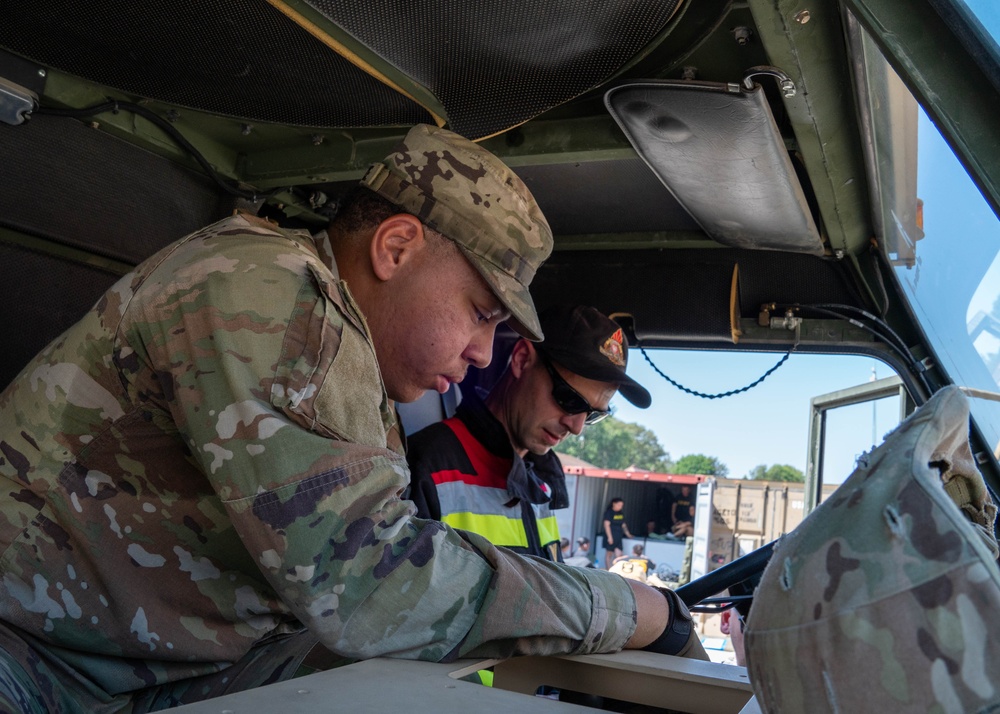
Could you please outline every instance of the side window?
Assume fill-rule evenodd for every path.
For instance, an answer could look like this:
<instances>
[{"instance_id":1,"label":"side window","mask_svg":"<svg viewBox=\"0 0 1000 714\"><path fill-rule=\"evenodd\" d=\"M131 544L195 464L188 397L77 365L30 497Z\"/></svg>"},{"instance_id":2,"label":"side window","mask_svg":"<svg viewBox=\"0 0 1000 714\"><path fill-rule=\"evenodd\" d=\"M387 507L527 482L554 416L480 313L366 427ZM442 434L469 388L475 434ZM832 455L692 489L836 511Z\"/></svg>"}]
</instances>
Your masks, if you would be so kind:
<instances>
[{"instance_id":1,"label":"side window","mask_svg":"<svg viewBox=\"0 0 1000 714\"><path fill-rule=\"evenodd\" d=\"M875 379L880 387L889 379L896 379L890 367L875 359L854 355L825 355L794 352L787 362L754 388L726 398L708 399L684 392L666 382L639 354L630 354L629 374L649 389L654 399L650 409L640 410L620 399L614 400L616 419L642 424L654 433L675 464L688 454L702 454L713 458L725 469L720 475L735 479L761 477L758 466L789 465L805 476L809 452L811 401L825 395L842 395L867 387ZM693 391L708 393L725 392L752 383L775 364L781 353L650 350L646 352L657 368ZM840 483L852 472L856 458L876 445L900 420L898 386L894 386L875 404L859 405L855 413L846 408L841 413L830 412L823 466L824 482Z\"/></svg>"}]
</instances>

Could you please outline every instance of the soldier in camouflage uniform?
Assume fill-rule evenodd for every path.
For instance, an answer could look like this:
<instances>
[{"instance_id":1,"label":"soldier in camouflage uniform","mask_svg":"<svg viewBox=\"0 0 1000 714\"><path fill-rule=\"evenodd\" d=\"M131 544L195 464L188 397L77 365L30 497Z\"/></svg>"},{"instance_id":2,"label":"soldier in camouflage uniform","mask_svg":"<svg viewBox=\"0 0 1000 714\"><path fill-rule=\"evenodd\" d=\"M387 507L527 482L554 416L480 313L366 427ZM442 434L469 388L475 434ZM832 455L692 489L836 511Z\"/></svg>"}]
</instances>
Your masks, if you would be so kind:
<instances>
[{"instance_id":1,"label":"soldier in camouflage uniform","mask_svg":"<svg viewBox=\"0 0 1000 714\"><path fill-rule=\"evenodd\" d=\"M0 396L0 489L3 595L0 604L0 709L8 712L145 712L292 677L317 640L339 656L361 658L385 655L436 660L464 656L604 652L650 643L672 618L668 599L610 574L521 558L476 536L412 517L412 505L398 497L409 481L391 400L408 400L462 378L468 365L488 364L495 325L507 316L523 336L542 337L526 286L551 249L551 231L524 185L497 158L452 133L421 125L410 132L399 149L367 174L358 195L319 238L238 214L163 249L113 286L83 319L43 350Z\"/></svg>"}]
</instances>

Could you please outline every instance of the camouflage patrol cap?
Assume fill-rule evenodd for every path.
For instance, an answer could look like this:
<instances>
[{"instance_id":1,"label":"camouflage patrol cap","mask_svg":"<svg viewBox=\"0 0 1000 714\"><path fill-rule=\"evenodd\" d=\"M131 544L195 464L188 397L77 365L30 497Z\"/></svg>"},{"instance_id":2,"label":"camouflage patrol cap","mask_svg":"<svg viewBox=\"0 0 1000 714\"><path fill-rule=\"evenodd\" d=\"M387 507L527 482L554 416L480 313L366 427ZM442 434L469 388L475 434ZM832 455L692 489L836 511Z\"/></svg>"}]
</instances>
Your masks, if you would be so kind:
<instances>
[{"instance_id":1,"label":"camouflage patrol cap","mask_svg":"<svg viewBox=\"0 0 1000 714\"><path fill-rule=\"evenodd\" d=\"M862 461L849 479L793 532L780 541L756 591L744 638L750 679L761 709L768 712L986 712L1000 708L1000 641L990 630L1000 608L1000 578L993 527L997 511L976 468L968 442L969 416L967 400L956 386L941 390Z\"/></svg>"},{"instance_id":2,"label":"camouflage patrol cap","mask_svg":"<svg viewBox=\"0 0 1000 714\"><path fill-rule=\"evenodd\" d=\"M425 224L454 242L491 287L499 300L512 314L511 325L518 333L532 340L541 340L543 335L528 287L541 263L550 255L553 243L551 230L529 190L519 178L495 156L480 146L450 131L427 125L417 125L411 129L397 149L382 162L372 166L360 183L417 217Z\"/></svg>"}]
</instances>

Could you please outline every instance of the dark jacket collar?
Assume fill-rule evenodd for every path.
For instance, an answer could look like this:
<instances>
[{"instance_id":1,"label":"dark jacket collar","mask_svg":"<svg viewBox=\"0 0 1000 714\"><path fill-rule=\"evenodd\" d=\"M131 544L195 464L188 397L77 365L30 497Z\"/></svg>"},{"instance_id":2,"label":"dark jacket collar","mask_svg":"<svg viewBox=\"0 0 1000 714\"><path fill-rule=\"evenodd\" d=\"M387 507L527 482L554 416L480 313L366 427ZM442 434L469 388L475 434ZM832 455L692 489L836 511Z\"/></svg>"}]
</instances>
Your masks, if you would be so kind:
<instances>
[{"instance_id":1,"label":"dark jacket collar","mask_svg":"<svg viewBox=\"0 0 1000 714\"><path fill-rule=\"evenodd\" d=\"M565 509L569 505L564 473L559 459L551 450L543 455L537 455L529 452L523 460L514 451L506 431L502 424L489 410L476 390L464 391L462 401L456 411L456 417L460 418L472 435L490 452L500 457L511 460L512 466L507 478L508 494L514 499L524 500L534 504L548 503L550 509Z\"/></svg>"}]
</instances>

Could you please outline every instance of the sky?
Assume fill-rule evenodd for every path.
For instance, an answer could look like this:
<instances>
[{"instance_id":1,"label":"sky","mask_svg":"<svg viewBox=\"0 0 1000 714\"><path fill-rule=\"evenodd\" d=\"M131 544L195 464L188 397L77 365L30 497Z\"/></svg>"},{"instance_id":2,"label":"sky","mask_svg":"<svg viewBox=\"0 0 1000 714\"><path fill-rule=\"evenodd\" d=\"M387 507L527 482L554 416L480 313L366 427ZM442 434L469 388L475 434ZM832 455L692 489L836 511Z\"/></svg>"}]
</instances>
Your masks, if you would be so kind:
<instances>
[{"instance_id":1,"label":"sky","mask_svg":"<svg viewBox=\"0 0 1000 714\"><path fill-rule=\"evenodd\" d=\"M757 465L789 464L805 472L811 398L871 381L873 366L879 379L895 374L888 365L869 357L795 354L763 383L745 393L731 397L713 400L694 397L675 388L655 373L637 349L629 352L628 373L652 393L652 406L644 411L633 406L619 396L613 401L618 419L639 424L651 430L674 461L687 454L699 453L718 458L729 468L729 478L741 478ZM651 350L647 352L658 368L676 381L696 391L714 393L739 388L754 381L776 363L782 354ZM873 404L858 405L834 410L828 416L827 458L824 463L824 483L840 483L851 473L857 457L873 446L873 433L877 444L899 421L899 398L875 401L873 430Z\"/></svg>"}]
</instances>

